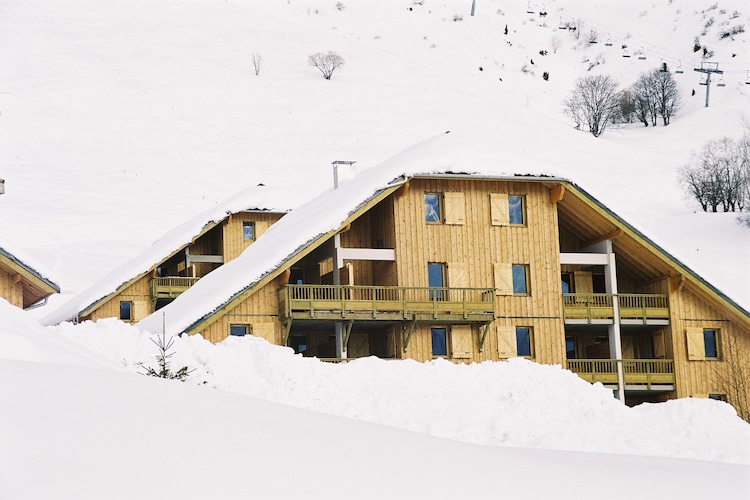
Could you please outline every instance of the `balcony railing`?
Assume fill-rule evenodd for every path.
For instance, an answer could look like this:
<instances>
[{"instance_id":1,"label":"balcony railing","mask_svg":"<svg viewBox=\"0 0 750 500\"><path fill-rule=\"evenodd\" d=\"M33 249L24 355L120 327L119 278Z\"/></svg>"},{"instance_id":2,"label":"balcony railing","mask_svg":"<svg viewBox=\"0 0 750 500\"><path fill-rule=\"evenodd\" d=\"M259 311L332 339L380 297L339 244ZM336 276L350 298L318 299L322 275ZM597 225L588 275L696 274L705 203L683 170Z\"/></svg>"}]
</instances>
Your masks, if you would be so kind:
<instances>
[{"instance_id":1,"label":"balcony railing","mask_svg":"<svg viewBox=\"0 0 750 500\"><path fill-rule=\"evenodd\" d=\"M452 288L322 285L286 285L279 290L279 314L282 322L289 319L350 320L426 320L452 322L475 322L488 323L495 318L494 300L495 296L493 288Z\"/></svg>"},{"instance_id":2,"label":"balcony railing","mask_svg":"<svg viewBox=\"0 0 750 500\"><path fill-rule=\"evenodd\" d=\"M656 294L603 294L599 293L587 294L563 294L563 302L564 316L566 320L584 320L590 323L595 320L615 321L614 308L614 299L618 298L619 312L619 320L638 320L646 323L650 320L669 321L669 300L668 295Z\"/></svg>"},{"instance_id":3,"label":"balcony railing","mask_svg":"<svg viewBox=\"0 0 750 500\"><path fill-rule=\"evenodd\" d=\"M633 360L621 360L623 367L624 381L626 386L641 386L648 390L653 386L673 386L675 382L674 365L673 360L665 359L637 359ZM618 381L617 366L619 360L609 359L573 359L567 361L567 368L580 377L592 383L597 382L607 385L616 385Z\"/></svg>"},{"instance_id":4,"label":"balcony railing","mask_svg":"<svg viewBox=\"0 0 750 500\"><path fill-rule=\"evenodd\" d=\"M195 284L200 278L194 277L158 277L151 280L151 293L153 299L170 298L175 298Z\"/></svg>"}]
</instances>

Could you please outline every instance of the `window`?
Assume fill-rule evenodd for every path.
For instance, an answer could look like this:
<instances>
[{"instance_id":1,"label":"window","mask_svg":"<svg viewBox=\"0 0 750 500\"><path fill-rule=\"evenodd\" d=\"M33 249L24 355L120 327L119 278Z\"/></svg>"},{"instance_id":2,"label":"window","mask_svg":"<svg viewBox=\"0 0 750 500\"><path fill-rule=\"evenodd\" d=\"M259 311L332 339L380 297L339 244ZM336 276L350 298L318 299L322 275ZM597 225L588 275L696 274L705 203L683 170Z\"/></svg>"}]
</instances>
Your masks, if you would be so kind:
<instances>
[{"instance_id":1,"label":"window","mask_svg":"<svg viewBox=\"0 0 750 500\"><path fill-rule=\"evenodd\" d=\"M425 193L424 197L425 217L425 221L429 223L442 223L442 196L438 193Z\"/></svg>"},{"instance_id":2,"label":"window","mask_svg":"<svg viewBox=\"0 0 750 500\"><path fill-rule=\"evenodd\" d=\"M517 265L513 264L512 267L513 294L528 294L527 278L528 272L528 266L524 265Z\"/></svg>"},{"instance_id":3,"label":"window","mask_svg":"<svg viewBox=\"0 0 750 500\"><path fill-rule=\"evenodd\" d=\"M133 303L130 301L120 301L120 320L132 320L133 318L132 314L133 310Z\"/></svg>"},{"instance_id":4,"label":"window","mask_svg":"<svg viewBox=\"0 0 750 500\"><path fill-rule=\"evenodd\" d=\"M434 328L431 328L432 356L447 356L447 347L446 328L442 327L438 327Z\"/></svg>"},{"instance_id":5,"label":"window","mask_svg":"<svg viewBox=\"0 0 750 500\"><path fill-rule=\"evenodd\" d=\"M707 398L719 401L727 402L727 398L726 394L709 394Z\"/></svg>"},{"instance_id":6,"label":"window","mask_svg":"<svg viewBox=\"0 0 750 500\"><path fill-rule=\"evenodd\" d=\"M718 330L712 329L704 329L703 332L704 343L705 353L705 357L708 358L719 359L719 339Z\"/></svg>"},{"instance_id":7,"label":"window","mask_svg":"<svg viewBox=\"0 0 750 500\"><path fill-rule=\"evenodd\" d=\"M255 232L255 222L245 221L243 223L243 240L248 241L252 241L256 239Z\"/></svg>"},{"instance_id":8,"label":"window","mask_svg":"<svg viewBox=\"0 0 750 500\"><path fill-rule=\"evenodd\" d=\"M524 203L524 199L522 196L514 195L508 195L508 206L509 224L514 225L525 225Z\"/></svg>"},{"instance_id":9,"label":"window","mask_svg":"<svg viewBox=\"0 0 750 500\"><path fill-rule=\"evenodd\" d=\"M576 341L575 337L565 337L566 347L566 359L576 359Z\"/></svg>"},{"instance_id":10,"label":"window","mask_svg":"<svg viewBox=\"0 0 750 500\"><path fill-rule=\"evenodd\" d=\"M428 263L428 286L431 288L439 288L439 290L429 290L429 300L442 300L444 299L445 273L445 263Z\"/></svg>"},{"instance_id":11,"label":"window","mask_svg":"<svg viewBox=\"0 0 750 500\"><path fill-rule=\"evenodd\" d=\"M244 336L250 334L250 325L240 324L234 324L230 326L230 336Z\"/></svg>"},{"instance_id":12,"label":"window","mask_svg":"<svg viewBox=\"0 0 750 500\"><path fill-rule=\"evenodd\" d=\"M533 356L532 341L532 332L530 327L515 327L516 337L516 350L517 356L531 357Z\"/></svg>"}]
</instances>

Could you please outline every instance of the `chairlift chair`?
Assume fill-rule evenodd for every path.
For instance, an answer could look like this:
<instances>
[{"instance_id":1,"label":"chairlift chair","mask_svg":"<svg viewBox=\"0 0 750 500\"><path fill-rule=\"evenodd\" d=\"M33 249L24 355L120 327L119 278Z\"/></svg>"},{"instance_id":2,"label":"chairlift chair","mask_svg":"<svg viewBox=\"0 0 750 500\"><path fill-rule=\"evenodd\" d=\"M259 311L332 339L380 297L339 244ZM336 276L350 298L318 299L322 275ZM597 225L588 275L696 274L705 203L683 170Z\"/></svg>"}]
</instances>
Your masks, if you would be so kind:
<instances>
[{"instance_id":1,"label":"chairlift chair","mask_svg":"<svg viewBox=\"0 0 750 500\"><path fill-rule=\"evenodd\" d=\"M678 64L678 66L675 71L676 74L683 74L684 72L684 71L681 66L681 61L679 61Z\"/></svg>"},{"instance_id":2,"label":"chairlift chair","mask_svg":"<svg viewBox=\"0 0 750 500\"><path fill-rule=\"evenodd\" d=\"M723 75L722 75L719 82L717 83L717 87L725 87L726 85L725 81L724 83L724 79Z\"/></svg>"},{"instance_id":3,"label":"chairlift chair","mask_svg":"<svg viewBox=\"0 0 750 500\"><path fill-rule=\"evenodd\" d=\"M535 14L535 10L532 7L531 2L528 2L527 5L527 13L531 14Z\"/></svg>"},{"instance_id":4,"label":"chairlift chair","mask_svg":"<svg viewBox=\"0 0 750 500\"><path fill-rule=\"evenodd\" d=\"M706 75L701 75L699 83L699 85L707 85L707 78L704 76Z\"/></svg>"},{"instance_id":5,"label":"chairlift chair","mask_svg":"<svg viewBox=\"0 0 750 500\"><path fill-rule=\"evenodd\" d=\"M622 53L622 57L626 58L630 58L631 56L627 48L624 48Z\"/></svg>"},{"instance_id":6,"label":"chairlift chair","mask_svg":"<svg viewBox=\"0 0 750 500\"><path fill-rule=\"evenodd\" d=\"M745 84L750 85L750 70L748 70L747 72L746 81L745 79Z\"/></svg>"},{"instance_id":7,"label":"chairlift chair","mask_svg":"<svg viewBox=\"0 0 750 500\"><path fill-rule=\"evenodd\" d=\"M605 46L609 47L613 46L613 42L611 40L611 36L608 35L608 37L605 43Z\"/></svg>"},{"instance_id":8,"label":"chairlift chair","mask_svg":"<svg viewBox=\"0 0 750 500\"><path fill-rule=\"evenodd\" d=\"M568 24L564 22L563 21L562 17L560 17L560 22L558 28L559 29L563 30L568 28Z\"/></svg>"},{"instance_id":9,"label":"chairlift chair","mask_svg":"<svg viewBox=\"0 0 750 500\"><path fill-rule=\"evenodd\" d=\"M646 57L645 52L642 47L639 52L638 59L641 60L646 60Z\"/></svg>"}]
</instances>

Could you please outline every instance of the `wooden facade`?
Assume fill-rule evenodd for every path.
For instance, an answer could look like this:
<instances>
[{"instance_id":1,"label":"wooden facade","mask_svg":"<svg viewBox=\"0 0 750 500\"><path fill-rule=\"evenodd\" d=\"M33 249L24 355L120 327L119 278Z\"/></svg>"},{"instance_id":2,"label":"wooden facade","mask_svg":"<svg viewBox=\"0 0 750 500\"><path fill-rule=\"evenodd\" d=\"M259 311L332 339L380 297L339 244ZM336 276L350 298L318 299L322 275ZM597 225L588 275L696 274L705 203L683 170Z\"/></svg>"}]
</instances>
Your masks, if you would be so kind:
<instances>
[{"instance_id":1,"label":"wooden facade","mask_svg":"<svg viewBox=\"0 0 750 500\"><path fill-rule=\"evenodd\" d=\"M273 224L282 217L285 213L265 211L249 211L230 214L223 220L207 224L199 234L188 244L182 246L147 272L135 276L112 293L81 311L77 319L95 321L102 318L114 317L133 324L169 303L202 277L225 263L235 259Z\"/></svg>"},{"instance_id":2,"label":"wooden facade","mask_svg":"<svg viewBox=\"0 0 750 500\"><path fill-rule=\"evenodd\" d=\"M24 309L30 308L41 301L45 300L50 295L60 291L57 285L42 276L30 267L0 247L0 296L14 306Z\"/></svg>"},{"instance_id":3,"label":"wooden facade","mask_svg":"<svg viewBox=\"0 0 750 500\"><path fill-rule=\"evenodd\" d=\"M414 176L399 187L388 188L357 209L336 231L320 236L273 271L187 330L217 343L228 336L233 326L279 345L287 345L306 356L341 359L369 356L426 361L441 356L462 364L524 356L537 362L567 366L585 379L611 386L620 399L631 404L677 397L714 397L729 400L747 418L748 379L739 385L737 378L750 363L750 316L743 310L577 187L565 181L541 178L477 178L459 175Z\"/></svg>"}]
</instances>

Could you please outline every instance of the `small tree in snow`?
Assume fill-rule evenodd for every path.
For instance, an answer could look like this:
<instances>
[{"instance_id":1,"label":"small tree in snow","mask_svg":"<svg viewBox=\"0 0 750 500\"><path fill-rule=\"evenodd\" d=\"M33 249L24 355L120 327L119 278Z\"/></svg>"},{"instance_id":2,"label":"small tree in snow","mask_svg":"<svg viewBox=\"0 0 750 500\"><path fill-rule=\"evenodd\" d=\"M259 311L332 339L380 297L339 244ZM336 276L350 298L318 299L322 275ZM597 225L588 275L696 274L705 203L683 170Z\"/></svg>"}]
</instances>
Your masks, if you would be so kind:
<instances>
[{"instance_id":1,"label":"small tree in snow","mask_svg":"<svg viewBox=\"0 0 750 500\"><path fill-rule=\"evenodd\" d=\"M584 125L596 137L602 134L608 125L615 120L619 113L621 93L618 89L618 83L613 77L606 75L598 75L579 78L574 89L569 97L565 102L565 111L575 120L577 129Z\"/></svg>"},{"instance_id":2,"label":"small tree in snow","mask_svg":"<svg viewBox=\"0 0 750 500\"><path fill-rule=\"evenodd\" d=\"M325 53L326 54L320 52L310 55L308 59L308 64L320 70L326 80L330 80L335 70L344 65L344 59L339 55L332 51Z\"/></svg>"},{"instance_id":3,"label":"small tree in snow","mask_svg":"<svg viewBox=\"0 0 750 500\"><path fill-rule=\"evenodd\" d=\"M148 366L145 375L169 379L176 379L182 381L189 375L190 371L186 365L175 372L172 371L170 365L170 359L174 354L174 352L170 352L174 343L174 338L166 339L166 334L162 333L161 335L150 339L157 347L158 351L156 358L158 365L158 370Z\"/></svg>"},{"instance_id":4,"label":"small tree in snow","mask_svg":"<svg viewBox=\"0 0 750 500\"><path fill-rule=\"evenodd\" d=\"M262 57L258 52L254 52L252 56L253 68L254 66L254 72L256 76L259 76L261 67Z\"/></svg>"}]
</instances>

